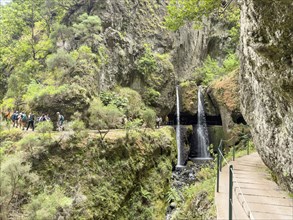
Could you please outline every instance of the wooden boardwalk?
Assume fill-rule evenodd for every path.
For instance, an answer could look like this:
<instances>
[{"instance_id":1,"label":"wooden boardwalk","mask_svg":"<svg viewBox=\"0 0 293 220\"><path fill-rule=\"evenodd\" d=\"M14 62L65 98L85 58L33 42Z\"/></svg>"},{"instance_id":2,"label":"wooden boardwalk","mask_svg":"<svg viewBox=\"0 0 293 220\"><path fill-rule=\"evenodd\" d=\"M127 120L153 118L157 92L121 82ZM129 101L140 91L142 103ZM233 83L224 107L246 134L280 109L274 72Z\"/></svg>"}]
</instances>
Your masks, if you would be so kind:
<instances>
[{"instance_id":1,"label":"wooden boardwalk","mask_svg":"<svg viewBox=\"0 0 293 220\"><path fill-rule=\"evenodd\" d=\"M233 219L244 220L250 219L263 220L293 220L293 199L289 197L288 193L280 189L280 188L276 183L272 181L267 167L266 167L257 153L252 153L252 154L239 158L229 163L233 165L234 171L233 196ZM217 219L221 219L225 220L228 219L228 210L229 202L228 204L229 181L229 166L224 166L220 175L220 182L219 193L216 192L215 199L217 210ZM251 213L251 218L248 217L248 213Z\"/></svg>"}]
</instances>

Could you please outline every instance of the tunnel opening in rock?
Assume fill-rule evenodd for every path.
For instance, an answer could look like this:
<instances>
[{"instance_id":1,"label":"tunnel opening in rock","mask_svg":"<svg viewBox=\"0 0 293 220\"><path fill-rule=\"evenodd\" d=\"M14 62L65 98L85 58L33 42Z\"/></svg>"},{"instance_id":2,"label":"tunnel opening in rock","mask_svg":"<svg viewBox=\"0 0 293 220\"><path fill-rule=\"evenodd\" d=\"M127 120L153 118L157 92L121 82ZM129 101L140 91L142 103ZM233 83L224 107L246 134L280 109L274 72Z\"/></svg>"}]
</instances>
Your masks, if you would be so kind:
<instances>
[{"instance_id":1,"label":"tunnel opening in rock","mask_svg":"<svg viewBox=\"0 0 293 220\"><path fill-rule=\"evenodd\" d=\"M184 112L181 112L180 115L180 124L183 125L195 125L198 123L197 120L197 114L192 114ZM211 116L209 115L205 115L207 123L208 126L217 125L222 125L222 120L220 115L215 115ZM175 113L170 113L168 116L168 125L176 125L177 123L177 118Z\"/></svg>"},{"instance_id":2,"label":"tunnel opening in rock","mask_svg":"<svg viewBox=\"0 0 293 220\"><path fill-rule=\"evenodd\" d=\"M247 123L244 118L240 112L233 112L232 115L232 119L234 123L239 124L247 125Z\"/></svg>"}]
</instances>

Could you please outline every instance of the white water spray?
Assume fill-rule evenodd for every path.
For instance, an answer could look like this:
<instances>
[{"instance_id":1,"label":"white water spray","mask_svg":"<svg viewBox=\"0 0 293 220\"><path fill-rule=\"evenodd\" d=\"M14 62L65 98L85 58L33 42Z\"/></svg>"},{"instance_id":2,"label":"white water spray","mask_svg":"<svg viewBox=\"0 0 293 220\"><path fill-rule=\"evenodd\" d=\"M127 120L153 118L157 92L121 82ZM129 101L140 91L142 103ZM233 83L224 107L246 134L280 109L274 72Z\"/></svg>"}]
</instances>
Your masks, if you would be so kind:
<instances>
[{"instance_id":1,"label":"white water spray","mask_svg":"<svg viewBox=\"0 0 293 220\"><path fill-rule=\"evenodd\" d=\"M176 86L176 114L177 118L176 133L177 151L177 168L182 167L184 166L183 155L183 150L181 144L181 133L180 116L180 108L179 91L179 86Z\"/></svg>"},{"instance_id":2,"label":"white water spray","mask_svg":"<svg viewBox=\"0 0 293 220\"><path fill-rule=\"evenodd\" d=\"M197 135L197 143L198 153L197 158L205 159L209 159L210 157L210 155L208 151L209 142L208 135L207 123L206 122L204 106L204 100L203 95L201 91L201 87L199 87L198 92L198 112Z\"/></svg>"}]
</instances>

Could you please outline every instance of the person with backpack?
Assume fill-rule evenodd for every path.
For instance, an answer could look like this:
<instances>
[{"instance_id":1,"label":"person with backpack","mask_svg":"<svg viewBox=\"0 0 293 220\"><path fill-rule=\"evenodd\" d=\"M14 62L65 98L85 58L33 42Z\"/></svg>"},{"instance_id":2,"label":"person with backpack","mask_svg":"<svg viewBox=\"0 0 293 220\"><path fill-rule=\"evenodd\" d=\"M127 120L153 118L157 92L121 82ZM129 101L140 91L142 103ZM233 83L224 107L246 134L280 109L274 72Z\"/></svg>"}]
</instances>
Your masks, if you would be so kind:
<instances>
[{"instance_id":1,"label":"person with backpack","mask_svg":"<svg viewBox=\"0 0 293 220\"><path fill-rule=\"evenodd\" d=\"M38 120L38 122L42 122L47 121L45 114L43 114Z\"/></svg>"},{"instance_id":2,"label":"person with backpack","mask_svg":"<svg viewBox=\"0 0 293 220\"><path fill-rule=\"evenodd\" d=\"M64 116L59 113L61 112L57 112L57 130L59 131L64 130L63 124L64 120Z\"/></svg>"},{"instance_id":3,"label":"person with backpack","mask_svg":"<svg viewBox=\"0 0 293 220\"><path fill-rule=\"evenodd\" d=\"M27 130L28 130L30 126L32 127L32 131L34 131L34 122L35 118L34 120L34 114L30 113L28 116L28 123L26 131Z\"/></svg>"},{"instance_id":4,"label":"person with backpack","mask_svg":"<svg viewBox=\"0 0 293 220\"><path fill-rule=\"evenodd\" d=\"M22 130L24 130L26 126L27 120L27 115L23 112L21 113L20 122L20 129L22 126Z\"/></svg>"},{"instance_id":5,"label":"person with backpack","mask_svg":"<svg viewBox=\"0 0 293 220\"><path fill-rule=\"evenodd\" d=\"M17 129L18 125L18 114L19 116L18 111L16 111L12 114L11 119L13 123L13 127L16 127Z\"/></svg>"}]
</instances>

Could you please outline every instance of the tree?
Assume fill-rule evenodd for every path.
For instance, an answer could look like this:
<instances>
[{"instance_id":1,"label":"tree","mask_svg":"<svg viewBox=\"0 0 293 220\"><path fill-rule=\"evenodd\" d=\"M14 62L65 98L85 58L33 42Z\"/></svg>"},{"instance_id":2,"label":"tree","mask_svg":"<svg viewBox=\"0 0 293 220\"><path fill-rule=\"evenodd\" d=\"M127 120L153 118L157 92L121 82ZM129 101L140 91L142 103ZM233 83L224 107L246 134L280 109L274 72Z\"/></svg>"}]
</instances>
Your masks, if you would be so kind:
<instances>
[{"instance_id":1,"label":"tree","mask_svg":"<svg viewBox=\"0 0 293 220\"><path fill-rule=\"evenodd\" d=\"M100 33L102 29L101 22L100 18L97 16L89 16L88 14L84 13L78 17L78 22L74 24L73 25L74 32L75 34L75 38L82 42L84 44L92 48L93 51L97 52L98 45L101 40Z\"/></svg>"},{"instance_id":2,"label":"tree","mask_svg":"<svg viewBox=\"0 0 293 220\"><path fill-rule=\"evenodd\" d=\"M90 126L95 129L97 129L103 142L103 141L109 130L117 127L121 124L123 115L121 111L114 105L109 104L111 105L104 106L102 102L98 99L94 99L91 103L89 110L90 116Z\"/></svg>"},{"instance_id":3,"label":"tree","mask_svg":"<svg viewBox=\"0 0 293 220\"><path fill-rule=\"evenodd\" d=\"M185 22L189 21L193 21L194 22L196 26L200 26L203 20L203 19L209 17L214 11L215 13L218 8L218 11L221 7L221 4L222 0L170 0L168 7L167 5L168 11L168 16L166 16L165 25L171 30L177 30L182 26L183 26Z\"/></svg>"}]
</instances>

